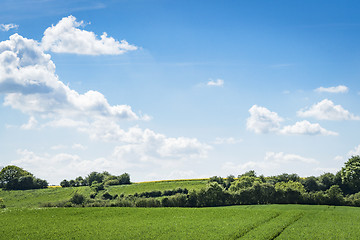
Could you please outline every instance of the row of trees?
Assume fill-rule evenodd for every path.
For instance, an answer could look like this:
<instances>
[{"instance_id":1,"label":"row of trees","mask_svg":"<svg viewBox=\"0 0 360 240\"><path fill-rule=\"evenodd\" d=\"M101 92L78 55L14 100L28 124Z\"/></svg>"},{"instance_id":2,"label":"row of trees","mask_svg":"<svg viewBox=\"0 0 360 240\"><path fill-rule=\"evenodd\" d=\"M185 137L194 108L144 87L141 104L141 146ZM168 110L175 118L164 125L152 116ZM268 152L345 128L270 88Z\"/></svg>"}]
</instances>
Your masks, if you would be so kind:
<instances>
[{"instance_id":1,"label":"row of trees","mask_svg":"<svg viewBox=\"0 0 360 240\"><path fill-rule=\"evenodd\" d=\"M172 191L168 195L163 192L157 191L138 193L133 195L123 196L123 195L87 201L85 206L118 206L153 207L206 207L232 205L257 204L295 204L299 203L303 204L334 205L360 206L360 156L354 156L347 161L342 169L337 174L325 173L318 177L313 176L305 178L301 178L296 174L283 174L269 177L257 176L255 171L250 171L238 176L237 178L231 175L226 178L215 176L210 178L208 185L204 188L199 190L185 191ZM106 199L111 201L104 201Z\"/></svg>"},{"instance_id":2,"label":"row of trees","mask_svg":"<svg viewBox=\"0 0 360 240\"><path fill-rule=\"evenodd\" d=\"M118 176L112 175L109 172L105 171L101 173L97 172L94 171L84 178L80 176L73 180L67 181L69 180L64 179L60 184L60 186L65 187L71 187L88 186L92 186L95 184L101 184L106 186L115 185L131 184L130 177L131 176L127 173L122 174Z\"/></svg>"},{"instance_id":3,"label":"row of trees","mask_svg":"<svg viewBox=\"0 0 360 240\"><path fill-rule=\"evenodd\" d=\"M45 180L40 179L35 177L34 175L27 171L19 167L13 165L9 165L1 169L0 174L0 188L4 189L5 190L21 190L36 189L45 188L48 186L48 182Z\"/></svg>"}]
</instances>

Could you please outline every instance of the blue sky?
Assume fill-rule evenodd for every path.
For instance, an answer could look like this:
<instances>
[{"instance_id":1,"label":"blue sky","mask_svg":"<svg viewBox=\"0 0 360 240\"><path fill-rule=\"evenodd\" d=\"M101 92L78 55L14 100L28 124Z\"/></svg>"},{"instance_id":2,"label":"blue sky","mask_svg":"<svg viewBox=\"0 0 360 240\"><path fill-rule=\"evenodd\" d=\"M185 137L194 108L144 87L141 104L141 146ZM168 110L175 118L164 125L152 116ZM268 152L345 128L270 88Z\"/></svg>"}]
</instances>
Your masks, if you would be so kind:
<instances>
[{"instance_id":1,"label":"blue sky","mask_svg":"<svg viewBox=\"0 0 360 240\"><path fill-rule=\"evenodd\" d=\"M0 149L1 155L0 166L15 164L56 185L64 178L69 179L95 171L108 171L113 174L130 173L133 181L237 175L254 168L258 174L274 175L286 172L307 176L338 171L349 156L360 154L359 132L360 108L358 103L360 98L360 60L359 56L360 4L356 1L172 1L163 0L99 1L5 0L0 2Z\"/></svg>"}]
</instances>

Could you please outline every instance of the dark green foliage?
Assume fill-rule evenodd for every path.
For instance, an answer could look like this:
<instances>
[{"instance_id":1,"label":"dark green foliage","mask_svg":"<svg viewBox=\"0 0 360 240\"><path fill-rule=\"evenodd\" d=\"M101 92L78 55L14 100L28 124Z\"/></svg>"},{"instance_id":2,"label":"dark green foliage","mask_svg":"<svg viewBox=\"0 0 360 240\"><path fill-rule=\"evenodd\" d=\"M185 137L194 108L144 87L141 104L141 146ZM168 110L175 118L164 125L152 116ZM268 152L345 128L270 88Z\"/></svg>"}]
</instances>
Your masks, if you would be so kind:
<instances>
[{"instance_id":1,"label":"dark green foliage","mask_svg":"<svg viewBox=\"0 0 360 240\"><path fill-rule=\"evenodd\" d=\"M60 184L61 187L70 187L70 184L65 178Z\"/></svg>"},{"instance_id":2,"label":"dark green foliage","mask_svg":"<svg viewBox=\"0 0 360 240\"><path fill-rule=\"evenodd\" d=\"M319 190L319 184L317 178L313 176L312 176L305 178L302 182L302 183L304 186L306 191L310 192L314 192Z\"/></svg>"},{"instance_id":3,"label":"dark green foliage","mask_svg":"<svg viewBox=\"0 0 360 240\"><path fill-rule=\"evenodd\" d=\"M161 202L159 200L152 198L141 198L136 200L135 205L137 207L161 207Z\"/></svg>"},{"instance_id":4,"label":"dark green foliage","mask_svg":"<svg viewBox=\"0 0 360 240\"><path fill-rule=\"evenodd\" d=\"M93 181L91 187L91 189L95 191L96 192L100 192L98 191L104 190L104 184L101 182Z\"/></svg>"},{"instance_id":5,"label":"dark green foliage","mask_svg":"<svg viewBox=\"0 0 360 240\"><path fill-rule=\"evenodd\" d=\"M331 173L325 173L321 175L320 175L318 179L319 179L320 185L321 190L325 190L329 189L332 185L335 185L335 175Z\"/></svg>"},{"instance_id":6,"label":"dark green foliage","mask_svg":"<svg viewBox=\"0 0 360 240\"><path fill-rule=\"evenodd\" d=\"M75 193L70 200L71 203L76 204L83 204L85 201L85 196L81 194L77 193Z\"/></svg>"},{"instance_id":7,"label":"dark green foliage","mask_svg":"<svg viewBox=\"0 0 360 240\"><path fill-rule=\"evenodd\" d=\"M131 184L130 179L130 175L127 173L125 173L123 174L118 177L119 181L119 185L126 184Z\"/></svg>"},{"instance_id":8,"label":"dark green foliage","mask_svg":"<svg viewBox=\"0 0 360 240\"><path fill-rule=\"evenodd\" d=\"M104 175L100 173L93 171L95 172L91 172L85 179L88 185L91 186L92 186L92 183L96 181L97 183L101 183L103 181L104 177Z\"/></svg>"},{"instance_id":9,"label":"dark green foliage","mask_svg":"<svg viewBox=\"0 0 360 240\"><path fill-rule=\"evenodd\" d=\"M208 182L210 183L213 182L217 182L218 184L223 185L224 183L224 179L218 176L213 176L212 178L211 176Z\"/></svg>"},{"instance_id":10,"label":"dark green foliage","mask_svg":"<svg viewBox=\"0 0 360 240\"><path fill-rule=\"evenodd\" d=\"M238 176L238 178L245 177L243 176L251 177L255 177L256 179L256 172L253 170L249 170L251 171L248 171L243 174Z\"/></svg>"},{"instance_id":11,"label":"dark green foliage","mask_svg":"<svg viewBox=\"0 0 360 240\"><path fill-rule=\"evenodd\" d=\"M0 198L0 208L5 208L6 207L2 198Z\"/></svg>"},{"instance_id":12,"label":"dark green foliage","mask_svg":"<svg viewBox=\"0 0 360 240\"><path fill-rule=\"evenodd\" d=\"M103 199L106 200L112 200L113 198L113 196L107 192L105 192L102 196Z\"/></svg>"},{"instance_id":13,"label":"dark green foliage","mask_svg":"<svg viewBox=\"0 0 360 240\"><path fill-rule=\"evenodd\" d=\"M360 191L360 156L353 156L346 162L344 167L341 170L341 176L342 184L343 184L348 188L346 189L342 189L349 192L350 193L355 193Z\"/></svg>"},{"instance_id":14,"label":"dark green foliage","mask_svg":"<svg viewBox=\"0 0 360 240\"><path fill-rule=\"evenodd\" d=\"M102 183L106 186L119 185L127 184L131 184L130 180L130 176L127 172L119 176L115 176L110 174L110 173L105 171L101 173L97 172L93 171L95 172L91 172L84 180L81 176L78 177L74 180L67 181L66 179L59 184L63 187L73 187L88 186L92 186L93 182Z\"/></svg>"},{"instance_id":15,"label":"dark green foliage","mask_svg":"<svg viewBox=\"0 0 360 240\"><path fill-rule=\"evenodd\" d=\"M0 184L3 189L8 190L24 190L33 189L46 188L48 185L47 181L36 178L30 173L27 171L23 169L16 166L11 165L4 168L0 171Z\"/></svg>"},{"instance_id":16,"label":"dark green foliage","mask_svg":"<svg viewBox=\"0 0 360 240\"><path fill-rule=\"evenodd\" d=\"M338 185L332 185L326 192L329 198L329 204L334 205L342 205L344 203L344 199L342 191Z\"/></svg>"}]
</instances>

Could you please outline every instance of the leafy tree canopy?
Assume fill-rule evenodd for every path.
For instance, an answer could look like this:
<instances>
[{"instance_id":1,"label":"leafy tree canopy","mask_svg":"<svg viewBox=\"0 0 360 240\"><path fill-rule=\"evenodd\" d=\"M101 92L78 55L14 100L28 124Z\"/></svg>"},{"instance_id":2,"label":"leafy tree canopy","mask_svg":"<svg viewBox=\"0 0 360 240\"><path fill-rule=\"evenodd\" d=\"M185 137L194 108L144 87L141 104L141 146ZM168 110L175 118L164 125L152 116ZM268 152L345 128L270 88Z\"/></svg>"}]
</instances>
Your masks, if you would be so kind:
<instances>
[{"instance_id":1,"label":"leafy tree canopy","mask_svg":"<svg viewBox=\"0 0 360 240\"><path fill-rule=\"evenodd\" d=\"M0 182L3 184L5 184L15 179L15 178L19 178L23 176L33 176L31 173L19 167L12 165L11 165L4 167L0 172Z\"/></svg>"},{"instance_id":2,"label":"leafy tree canopy","mask_svg":"<svg viewBox=\"0 0 360 240\"><path fill-rule=\"evenodd\" d=\"M355 193L360 191L360 157L358 154L357 156L353 156L346 162L344 167L341 170L341 176L342 184L343 184L347 185L351 193Z\"/></svg>"}]
</instances>

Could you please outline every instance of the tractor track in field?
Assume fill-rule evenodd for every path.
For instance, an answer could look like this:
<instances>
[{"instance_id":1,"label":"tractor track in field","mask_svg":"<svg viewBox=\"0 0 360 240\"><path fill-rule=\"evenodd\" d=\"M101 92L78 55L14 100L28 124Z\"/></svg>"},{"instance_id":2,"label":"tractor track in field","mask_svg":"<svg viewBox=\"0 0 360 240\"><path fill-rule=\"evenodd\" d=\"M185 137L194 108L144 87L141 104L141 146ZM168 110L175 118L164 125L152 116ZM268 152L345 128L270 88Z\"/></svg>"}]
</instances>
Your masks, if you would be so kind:
<instances>
[{"instance_id":1,"label":"tractor track in field","mask_svg":"<svg viewBox=\"0 0 360 240\"><path fill-rule=\"evenodd\" d=\"M303 213L298 215L297 214L296 218L295 218L290 222L283 227L271 238L269 239L272 240L273 240L280 236L281 233L287 228L302 218L304 214Z\"/></svg>"},{"instance_id":2,"label":"tractor track in field","mask_svg":"<svg viewBox=\"0 0 360 240\"><path fill-rule=\"evenodd\" d=\"M255 229L263 224L264 224L271 221L272 220L280 216L282 214L278 213L276 215L270 218L264 220L260 222L259 223L259 224L251 226L251 227L244 232L239 233L235 235L232 239L239 239L244 236L251 231Z\"/></svg>"},{"instance_id":3,"label":"tractor track in field","mask_svg":"<svg viewBox=\"0 0 360 240\"><path fill-rule=\"evenodd\" d=\"M284 215L279 213L279 214L276 215L270 218L260 222L256 225L251 226L250 228L245 231L240 233L236 235L231 239L242 239L243 237L247 238L249 234L251 235L253 231L255 231L260 228L264 226L264 224L270 223L271 222L280 217L280 218ZM287 223L285 219L285 223L283 226L279 227L277 231L272 233L272 234L265 238L263 239L273 240L280 236L284 230L302 218L304 214L302 213L300 213L296 215L289 221Z\"/></svg>"}]
</instances>

